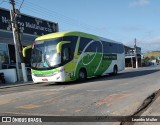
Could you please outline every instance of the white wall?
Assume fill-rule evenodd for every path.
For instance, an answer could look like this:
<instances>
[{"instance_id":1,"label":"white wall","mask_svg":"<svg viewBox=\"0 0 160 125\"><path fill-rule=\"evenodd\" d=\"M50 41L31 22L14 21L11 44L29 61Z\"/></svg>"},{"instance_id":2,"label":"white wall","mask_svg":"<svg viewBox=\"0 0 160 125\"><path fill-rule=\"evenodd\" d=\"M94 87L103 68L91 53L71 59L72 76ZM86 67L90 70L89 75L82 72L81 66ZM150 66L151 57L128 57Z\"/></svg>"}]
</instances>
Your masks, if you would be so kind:
<instances>
[{"instance_id":1,"label":"white wall","mask_svg":"<svg viewBox=\"0 0 160 125\"><path fill-rule=\"evenodd\" d=\"M4 70L0 70L0 73L4 73L4 76L7 83L13 83L17 82L16 69L2 69Z\"/></svg>"}]
</instances>

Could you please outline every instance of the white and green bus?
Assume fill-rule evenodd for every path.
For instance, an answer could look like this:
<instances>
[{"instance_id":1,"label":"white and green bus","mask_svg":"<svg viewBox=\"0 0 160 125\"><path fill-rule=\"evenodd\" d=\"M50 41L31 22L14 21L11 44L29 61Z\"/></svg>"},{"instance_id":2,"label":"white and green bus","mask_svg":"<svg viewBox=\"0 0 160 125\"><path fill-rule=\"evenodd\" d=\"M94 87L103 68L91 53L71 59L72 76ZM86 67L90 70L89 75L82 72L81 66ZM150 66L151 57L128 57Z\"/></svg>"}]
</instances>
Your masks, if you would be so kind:
<instances>
[{"instance_id":1,"label":"white and green bus","mask_svg":"<svg viewBox=\"0 0 160 125\"><path fill-rule=\"evenodd\" d=\"M85 80L86 78L103 75L107 74L111 74L116 75L118 71L124 70L125 62L124 47L122 43L117 42L97 36L81 32L71 31L73 32L62 32L54 33L38 37L35 41L32 46L31 63L31 68L32 78L34 82L61 82L79 80ZM25 48L24 51L25 54Z\"/></svg>"}]
</instances>

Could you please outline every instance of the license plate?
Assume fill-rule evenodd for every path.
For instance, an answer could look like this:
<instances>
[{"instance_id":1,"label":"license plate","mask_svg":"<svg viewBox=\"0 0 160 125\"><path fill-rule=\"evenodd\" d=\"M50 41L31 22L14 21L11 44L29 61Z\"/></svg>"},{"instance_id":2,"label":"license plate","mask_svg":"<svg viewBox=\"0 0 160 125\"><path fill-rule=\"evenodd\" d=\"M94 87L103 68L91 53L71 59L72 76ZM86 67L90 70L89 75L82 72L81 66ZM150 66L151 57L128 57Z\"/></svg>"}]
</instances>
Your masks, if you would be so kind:
<instances>
[{"instance_id":1,"label":"license plate","mask_svg":"<svg viewBox=\"0 0 160 125\"><path fill-rule=\"evenodd\" d=\"M48 79L44 78L46 79L42 79L42 81L48 81Z\"/></svg>"}]
</instances>

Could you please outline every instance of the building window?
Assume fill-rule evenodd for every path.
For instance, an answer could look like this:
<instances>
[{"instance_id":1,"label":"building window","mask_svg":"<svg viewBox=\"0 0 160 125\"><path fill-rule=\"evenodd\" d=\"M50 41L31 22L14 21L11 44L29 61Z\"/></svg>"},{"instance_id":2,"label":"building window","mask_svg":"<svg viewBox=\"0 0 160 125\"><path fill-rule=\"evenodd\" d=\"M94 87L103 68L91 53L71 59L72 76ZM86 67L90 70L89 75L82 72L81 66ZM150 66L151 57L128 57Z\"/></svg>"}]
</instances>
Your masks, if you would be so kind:
<instances>
[{"instance_id":1,"label":"building window","mask_svg":"<svg viewBox=\"0 0 160 125\"><path fill-rule=\"evenodd\" d=\"M1 64L6 63L8 64L9 62L9 58L8 49L8 45L6 44L0 44L0 62Z\"/></svg>"}]
</instances>

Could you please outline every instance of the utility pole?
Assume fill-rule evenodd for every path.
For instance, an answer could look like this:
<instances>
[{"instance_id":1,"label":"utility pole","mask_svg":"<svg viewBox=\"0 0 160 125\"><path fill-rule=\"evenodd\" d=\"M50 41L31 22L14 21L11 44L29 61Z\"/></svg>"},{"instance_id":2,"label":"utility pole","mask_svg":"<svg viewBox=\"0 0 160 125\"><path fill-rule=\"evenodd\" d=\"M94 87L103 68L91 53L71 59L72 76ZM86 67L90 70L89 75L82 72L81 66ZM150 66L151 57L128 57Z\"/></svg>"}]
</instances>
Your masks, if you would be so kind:
<instances>
[{"instance_id":1,"label":"utility pole","mask_svg":"<svg viewBox=\"0 0 160 125\"><path fill-rule=\"evenodd\" d=\"M136 42L137 42L135 37L135 47L134 45L135 49L135 54L136 64L136 68L138 68L138 62L137 51L137 47Z\"/></svg>"},{"instance_id":2,"label":"utility pole","mask_svg":"<svg viewBox=\"0 0 160 125\"><path fill-rule=\"evenodd\" d=\"M16 66L18 81L21 81L20 75L20 71L19 67L20 61L21 63L22 71L24 83L25 82L29 81L27 80L27 76L25 66L24 60L22 54L22 47L20 39L20 35L19 28L17 22L17 14L15 8L15 2L14 0L10 0L11 6L12 6L12 10L10 10L11 21L12 25L13 36L15 48L16 65Z\"/></svg>"}]
</instances>

